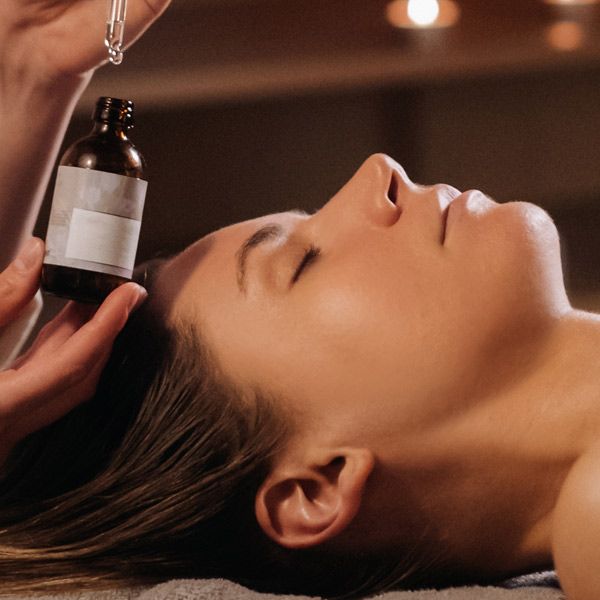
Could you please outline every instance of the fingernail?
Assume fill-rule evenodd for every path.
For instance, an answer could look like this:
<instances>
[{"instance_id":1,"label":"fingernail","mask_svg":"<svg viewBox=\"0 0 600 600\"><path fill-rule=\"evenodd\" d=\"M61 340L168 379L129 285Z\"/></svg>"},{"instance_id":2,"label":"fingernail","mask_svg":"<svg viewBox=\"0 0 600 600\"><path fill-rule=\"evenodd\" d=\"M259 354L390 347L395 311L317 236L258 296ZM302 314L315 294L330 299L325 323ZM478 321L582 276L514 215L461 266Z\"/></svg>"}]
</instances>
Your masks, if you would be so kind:
<instances>
[{"instance_id":1,"label":"fingernail","mask_svg":"<svg viewBox=\"0 0 600 600\"><path fill-rule=\"evenodd\" d=\"M33 237L27 241L14 261L14 266L18 271L25 272L38 265L38 264L43 252L43 244L40 239Z\"/></svg>"},{"instance_id":2,"label":"fingernail","mask_svg":"<svg viewBox=\"0 0 600 600\"><path fill-rule=\"evenodd\" d=\"M129 309L130 311L134 310L139 307L146 298L148 294L147 290L138 284L133 284L135 286L137 294L132 297L129 304Z\"/></svg>"}]
</instances>

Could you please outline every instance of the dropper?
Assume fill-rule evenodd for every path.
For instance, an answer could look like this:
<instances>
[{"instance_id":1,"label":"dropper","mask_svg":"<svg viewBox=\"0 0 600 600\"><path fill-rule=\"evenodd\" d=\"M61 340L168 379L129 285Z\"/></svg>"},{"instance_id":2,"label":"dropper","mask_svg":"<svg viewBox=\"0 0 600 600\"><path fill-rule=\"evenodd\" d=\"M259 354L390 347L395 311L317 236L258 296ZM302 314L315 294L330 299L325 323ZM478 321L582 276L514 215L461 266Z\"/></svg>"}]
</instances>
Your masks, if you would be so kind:
<instances>
[{"instance_id":1,"label":"dropper","mask_svg":"<svg viewBox=\"0 0 600 600\"><path fill-rule=\"evenodd\" d=\"M123 49L124 32L127 4L127 0L108 0L108 13L106 26L105 45L108 48L109 60L112 64L118 65L122 63L123 59Z\"/></svg>"}]
</instances>

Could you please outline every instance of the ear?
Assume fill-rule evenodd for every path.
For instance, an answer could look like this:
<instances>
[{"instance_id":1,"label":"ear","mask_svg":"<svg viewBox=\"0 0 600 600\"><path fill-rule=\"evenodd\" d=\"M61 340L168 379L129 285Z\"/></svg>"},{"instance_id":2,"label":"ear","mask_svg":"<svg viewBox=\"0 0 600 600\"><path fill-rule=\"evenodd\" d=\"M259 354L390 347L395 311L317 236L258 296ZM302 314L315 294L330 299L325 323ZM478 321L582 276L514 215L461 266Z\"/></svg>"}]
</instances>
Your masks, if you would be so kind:
<instances>
[{"instance_id":1,"label":"ear","mask_svg":"<svg viewBox=\"0 0 600 600\"><path fill-rule=\"evenodd\" d=\"M301 460L290 457L282 459L265 480L257 493L255 507L257 520L265 533L276 542L287 548L306 548L318 545L340 533L348 526L358 512L366 482L374 466L374 458L370 449L342 448L335 450L311 450L311 456Z\"/></svg>"}]
</instances>

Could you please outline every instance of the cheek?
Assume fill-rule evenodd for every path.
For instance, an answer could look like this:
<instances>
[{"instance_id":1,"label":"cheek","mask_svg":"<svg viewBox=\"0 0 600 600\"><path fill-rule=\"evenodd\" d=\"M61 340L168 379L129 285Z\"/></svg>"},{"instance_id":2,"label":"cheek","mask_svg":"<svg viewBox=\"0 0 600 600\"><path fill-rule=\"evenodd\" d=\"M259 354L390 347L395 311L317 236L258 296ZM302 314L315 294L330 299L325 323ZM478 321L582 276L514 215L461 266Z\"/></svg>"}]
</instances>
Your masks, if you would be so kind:
<instances>
[{"instance_id":1,"label":"cheek","mask_svg":"<svg viewBox=\"0 0 600 600\"><path fill-rule=\"evenodd\" d=\"M501 205L486 214L484 219L461 231L464 237L447 249L449 266L444 272L440 287L448 292L444 299L449 316L446 326L456 349L454 354L458 360L467 358L475 371L493 373L493 366L531 344L542 335L569 306L564 287L560 257L560 248L557 230L549 215L537 206L528 203L517 202ZM445 347L450 356L451 348Z\"/></svg>"},{"instance_id":2,"label":"cheek","mask_svg":"<svg viewBox=\"0 0 600 600\"><path fill-rule=\"evenodd\" d=\"M422 394L424 381L430 379L431 369L444 359L435 349L439 334L441 317L434 314L433 307L437 307L435 287L428 284L417 268L392 264L375 269L368 259L361 265L361 258L353 262L353 275L339 267L330 279L330 285L317 287L307 294L308 300L298 308L298 328L290 337L296 345L296 356L302 357L293 370L305 382L314 382L315 389L329 386L329 391L346 397L351 395L366 400L389 398L398 398L400 390L409 395Z\"/></svg>"}]
</instances>

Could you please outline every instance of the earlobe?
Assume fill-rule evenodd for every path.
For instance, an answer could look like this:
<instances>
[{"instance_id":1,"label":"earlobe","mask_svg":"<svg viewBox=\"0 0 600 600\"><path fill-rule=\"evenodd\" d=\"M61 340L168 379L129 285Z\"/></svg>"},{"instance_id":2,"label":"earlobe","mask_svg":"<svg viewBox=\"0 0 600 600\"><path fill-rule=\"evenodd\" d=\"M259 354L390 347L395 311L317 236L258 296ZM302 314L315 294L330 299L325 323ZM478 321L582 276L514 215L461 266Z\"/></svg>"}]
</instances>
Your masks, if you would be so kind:
<instances>
[{"instance_id":1,"label":"earlobe","mask_svg":"<svg viewBox=\"0 0 600 600\"><path fill-rule=\"evenodd\" d=\"M352 521L359 510L362 496L368 478L374 466L374 457L369 449L341 448L334 451L312 451L311 457L301 461L284 460L273 469L258 491L255 506L257 520L267 535L281 545L290 548L306 548L318 545L342 532Z\"/></svg>"}]
</instances>

